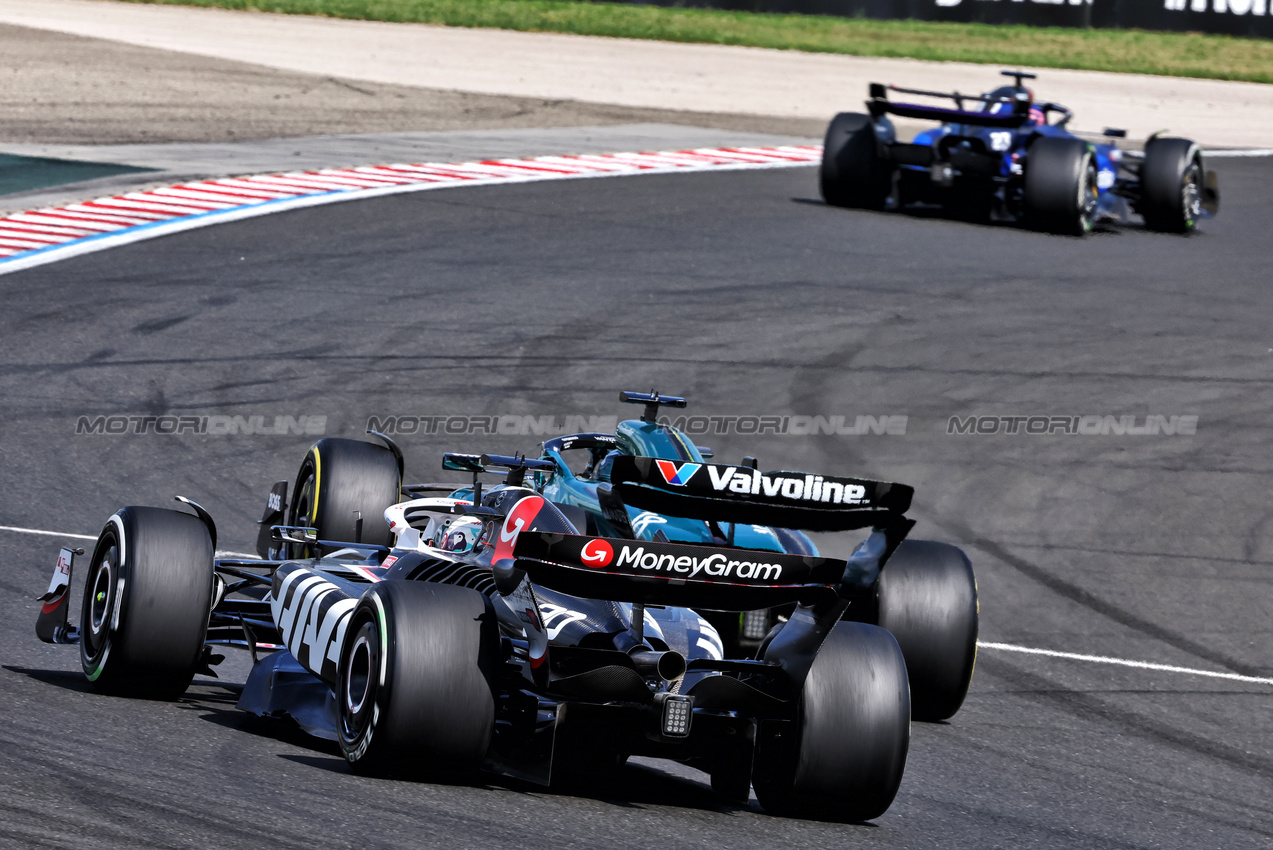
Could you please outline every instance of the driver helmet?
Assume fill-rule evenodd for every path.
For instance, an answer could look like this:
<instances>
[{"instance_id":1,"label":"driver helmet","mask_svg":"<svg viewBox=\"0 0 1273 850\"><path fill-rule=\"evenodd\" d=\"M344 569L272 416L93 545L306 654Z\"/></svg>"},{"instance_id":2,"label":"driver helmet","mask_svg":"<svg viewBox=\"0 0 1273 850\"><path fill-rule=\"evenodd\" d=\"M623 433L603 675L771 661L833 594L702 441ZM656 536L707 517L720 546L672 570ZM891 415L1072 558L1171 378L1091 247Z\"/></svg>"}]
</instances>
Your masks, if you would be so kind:
<instances>
[{"instance_id":1,"label":"driver helmet","mask_svg":"<svg viewBox=\"0 0 1273 850\"><path fill-rule=\"evenodd\" d=\"M1020 102L1024 101L1028 106L1030 123L1038 125L1045 123L1045 113L1035 105L1035 98L1033 90L1024 86L1019 87L1007 85L997 88L985 95L992 101L985 104L984 109L993 114L1006 114L1013 111L1013 104L1002 102L992 102L996 100L1008 99Z\"/></svg>"},{"instance_id":2,"label":"driver helmet","mask_svg":"<svg viewBox=\"0 0 1273 850\"><path fill-rule=\"evenodd\" d=\"M473 551L479 543L484 527L482 521L473 517L460 517L451 522L447 528L443 531L438 548L444 551L463 554Z\"/></svg>"},{"instance_id":3,"label":"driver helmet","mask_svg":"<svg viewBox=\"0 0 1273 850\"><path fill-rule=\"evenodd\" d=\"M599 464L594 475L595 480L602 482L609 482L613 466L615 459L623 455L622 451L616 449L608 452Z\"/></svg>"}]
</instances>

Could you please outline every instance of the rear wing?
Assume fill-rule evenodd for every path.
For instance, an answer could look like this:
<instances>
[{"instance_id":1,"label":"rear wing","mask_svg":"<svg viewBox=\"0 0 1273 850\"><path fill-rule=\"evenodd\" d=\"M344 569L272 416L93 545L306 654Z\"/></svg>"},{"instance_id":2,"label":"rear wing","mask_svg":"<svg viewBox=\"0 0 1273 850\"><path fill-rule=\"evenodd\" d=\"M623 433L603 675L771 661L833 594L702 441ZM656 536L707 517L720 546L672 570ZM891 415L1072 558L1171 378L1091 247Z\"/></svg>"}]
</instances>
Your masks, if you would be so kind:
<instances>
[{"instance_id":1,"label":"rear wing","mask_svg":"<svg viewBox=\"0 0 1273 850\"><path fill-rule=\"evenodd\" d=\"M846 561L750 550L524 531L519 534L513 550L515 566L537 584L577 596L618 601L744 611L793 602L811 603L834 596L834 588L845 578Z\"/></svg>"},{"instance_id":2,"label":"rear wing","mask_svg":"<svg viewBox=\"0 0 1273 850\"><path fill-rule=\"evenodd\" d=\"M761 472L751 467L674 461L655 458L624 456L615 459L611 474L612 487L625 503L636 508L674 516L720 522L754 524L814 531L843 531L881 525L901 516L910 506L914 488L896 483L786 471Z\"/></svg>"},{"instance_id":3,"label":"rear wing","mask_svg":"<svg viewBox=\"0 0 1273 850\"><path fill-rule=\"evenodd\" d=\"M991 127L1014 128L1020 127L1028 121L1030 105L1028 101L979 95L968 95L957 92L936 92L905 88L877 83L870 83L867 108L874 119L889 114L910 118L950 123ZM951 100L955 101L956 109L923 104L894 102L889 100L888 92ZM982 105L980 109L969 110L964 108L964 101L972 101ZM997 104L1010 104L1012 109L993 112L989 110Z\"/></svg>"}]
</instances>

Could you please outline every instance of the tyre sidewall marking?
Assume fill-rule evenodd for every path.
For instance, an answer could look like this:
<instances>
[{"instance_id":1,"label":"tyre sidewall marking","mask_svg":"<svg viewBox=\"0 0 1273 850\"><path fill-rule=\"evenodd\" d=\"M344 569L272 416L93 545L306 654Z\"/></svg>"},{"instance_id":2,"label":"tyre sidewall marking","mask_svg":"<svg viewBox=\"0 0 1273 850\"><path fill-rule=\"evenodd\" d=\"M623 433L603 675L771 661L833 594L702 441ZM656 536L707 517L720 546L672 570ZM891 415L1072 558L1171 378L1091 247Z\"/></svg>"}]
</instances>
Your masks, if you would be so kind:
<instances>
[{"instance_id":1,"label":"tyre sidewall marking","mask_svg":"<svg viewBox=\"0 0 1273 850\"><path fill-rule=\"evenodd\" d=\"M374 684L375 692L371 707L371 715L364 726L358 730L356 739L346 749L346 759L352 763L361 760L366 754L374 738L375 730L380 718L383 705L388 696L388 689L386 680L388 661L387 617L384 604L379 594L374 591L368 595L376 607L373 622L379 634L380 659L377 672L369 669L369 676L378 673L378 679L372 679L368 687ZM348 657L342 665L342 680L347 679L349 661ZM342 744L347 740L342 737Z\"/></svg>"}]
</instances>

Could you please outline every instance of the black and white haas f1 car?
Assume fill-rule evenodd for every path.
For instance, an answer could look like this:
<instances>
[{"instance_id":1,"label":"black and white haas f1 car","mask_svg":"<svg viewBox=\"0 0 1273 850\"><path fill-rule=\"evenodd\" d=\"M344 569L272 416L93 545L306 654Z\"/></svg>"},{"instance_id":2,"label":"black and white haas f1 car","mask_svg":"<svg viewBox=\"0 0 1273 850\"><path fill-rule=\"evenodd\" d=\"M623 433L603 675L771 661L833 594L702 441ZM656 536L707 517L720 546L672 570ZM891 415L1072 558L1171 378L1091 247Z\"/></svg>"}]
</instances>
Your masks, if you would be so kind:
<instances>
[{"instance_id":1,"label":"black and white haas f1 car","mask_svg":"<svg viewBox=\"0 0 1273 850\"><path fill-rule=\"evenodd\" d=\"M522 484L542 460L447 454L443 466L475 473L472 500L418 495L453 485L402 485L402 456L397 447L329 437L309 450L288 500L286 481L274 486L266 513L262 560L215 558L216 529L208 512L183 498L187 511L125 507L107 521L90 555L78 629L66 618L75 551L63 550L36 626L41 640L79 644L83 669L95 688L120 695L177 698L197 673L213 673L221 646L243 647L256 659L238 704L252 714L293 717L309 733L336 740L353 770L383 775L464 777L481 769L537 782L601 782L633 755L673 759L702 769L725 798L744 802L752 786L762 807L773 812L852 821L876 818L889 807L903 779L913 698L958 707L968 689L975 653L977 604L971 569L962 551L943 544L906 541L911 489L899 484L811 475L774 493L666 484L647 458L620 458L613 479L650 508L798 527L811 516L821 525L872 530L848 560L580 535L582 521ZM751 659L723 657L719 636L692 608L746 610L797 604ZM507 469L506 481L483 494L476 475L488 469ZM709 465L701 475L752 476L751 468Z\"/></svg>"}]
</instances>

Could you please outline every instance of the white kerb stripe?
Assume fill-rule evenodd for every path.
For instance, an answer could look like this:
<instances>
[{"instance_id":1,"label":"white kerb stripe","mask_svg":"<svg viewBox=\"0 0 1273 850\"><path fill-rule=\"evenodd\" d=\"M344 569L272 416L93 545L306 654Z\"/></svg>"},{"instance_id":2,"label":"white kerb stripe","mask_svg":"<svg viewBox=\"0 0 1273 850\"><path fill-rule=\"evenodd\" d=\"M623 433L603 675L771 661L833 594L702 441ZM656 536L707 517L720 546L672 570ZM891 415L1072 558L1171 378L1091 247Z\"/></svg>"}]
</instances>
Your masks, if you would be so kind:
<instances>
[{"instance_id":1,"label":"white kerb stripe","mask_svg":"<svg viewBox=\"0 0 1273 850\"><path fill-rule=\"evenodd\" d=\"M547 180L787 167L813 164L821 149L784 146L773 148L712 149L488 160L457 163L422 163L360 166L356 168L297 171L193 182L47 209L22 212L0 220L0 229L7 220L11 227L0 235L0 275L15 271L186 230L329 203L456 186L525 183Z\"/></svg>"}]
</instances>

